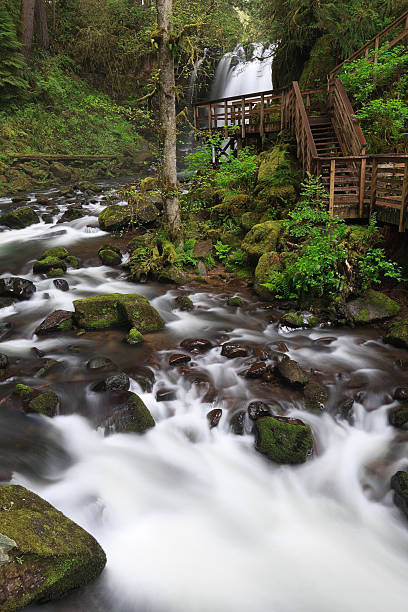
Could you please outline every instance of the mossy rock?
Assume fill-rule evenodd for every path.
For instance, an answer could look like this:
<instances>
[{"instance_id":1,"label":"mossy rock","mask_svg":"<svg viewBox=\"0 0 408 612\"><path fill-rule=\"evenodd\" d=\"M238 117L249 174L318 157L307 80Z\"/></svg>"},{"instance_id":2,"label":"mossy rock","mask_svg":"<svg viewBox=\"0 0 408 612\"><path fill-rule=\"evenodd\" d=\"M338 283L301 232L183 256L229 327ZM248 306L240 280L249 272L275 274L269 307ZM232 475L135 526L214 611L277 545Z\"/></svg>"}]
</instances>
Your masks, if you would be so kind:
<instances>
[{"instance_id":1,"label":"mossy rock","mask_svg":"<svg viewBox=\"0 0 408 612\"><path fill-rule=\"evenodd\" d=\"M402 511L408 519L408 472L404 471L399 471L395 474L394 474L391 480L391 487L394 491L394 502Z\"/></svg>"},{"instance_id":2,"label":"mossy rock","mask_svg":"<svg viewBox=\"0 0 408 612\"><path fill-rule=\"evenodd\" d=\"M0 566L0 609L4 612L14 612L34 602L44 602L61 598L73 589L85 586L97 577L102 571L106 563L105 553L92 536L40 497L20 485L5 485L0 488L0 533L14 541L16 546L8 552L9 561Z\"/></svg>"},{"instance_id":3,"label":"mossy rock","mask_svg":"<svg viewBox=\"0 0 408 612\"><path fill-rule=\"evenodd\" d=\"M234 249L240 248L242 239L242 233L238 230L231 230L223 232L220 236L220 240L222 243L227 245Z\"/></svg>"},{"instance_id":4,"label":"mossy rock","mask_svg":"<svg viewBox=\"0 0 408 612\"><path fill-rule=\"evenodd\" d=\"M324 386L317 383L308 383L304 388L304 392L305 406L307 410L317 413L325 410L329 395L327 390Z\"/></svg>"},{"instance_id":5,"label":"mossy rock","mask_svg":"<svg viewBox=\"0 0 408 612\"><path fill-rule=\"evenodd\" d=\"M54 247L56 248L52 248L45 251L40 258L40 260L43 260L49 257L53 258L64 259L69 256L69 251L64 247Z\"/></svg>"},{"instance_id":6,"label":"mossy rock","mask_svg":"<svg viewBox=\"0 0 408 612\"><path fill-rule=\"evenodd\" d=\"M35 334L40 335L45 335L49 333L60 332L65 332L71 330L73 326L73 313L69 311L61 310L57 310L50 314L46 318L35 330Z\"/></svg>"},{"instance_id":7,"label":"mossy rock","mask_svg":"<svg viewBox=\"0 0 408 612\"><path fill-rule=\"evenodd\" d=\"M281 325L296 329L297 328L310 328L315 326L318 322L317 318L313 315L309 313L299 312L290 312L286 313L281 317L280 322Z\"/></svg>"},{"instance_id":8,"label":"mossy rock","mask_svg":"<svg viewBox=\"0 0 408 612\"><path fill-rule=\"evenodd\" d=\"M34 412L48 417L52 417L56 415L58 410L59 402L58 396L56 394L53 390L50 389L40 394L30 401L27 407L27 412Z\"/></svg>"},{"instance_id":9,"label":"mossy rock","mask_svg":"<svg viewBox=\"0 0 408 612\"><path fill-rule=\"evenodd\" d=\"M40 219L36 213L29 207L23 207L10 212L4 214L0 216L0 225L4 225L12 229L21 229L40 222Z\"/></svg>"},{"instance_id":10,"label":"mossy rock","mask_svg":"<svg viewBox=\"0 0 408 612\"><path fill-rule=\"evenodd\" d=\"M46 273L53 269L61 269L64 273L67 269L67 265L65 261L56 257L49 256L45 258L38 261L34 263L33 268L33 273Z\"/></svg>"},{"instance_id":11,"label":"mossy rock","mask_svg":"<svg viewBox=\"0 0 408 612\"><path fill-rule=\"evenodd\" d=\"M366 324L385 320L394 316L400 311L400 306L393 300L384 294L373 290L368 290L364 295L347 303L345 308L347 316L351 323L356 324Z\"/></svg>"},{"instance_id":12,"label":"mossy rock","mask_svg":"<svg viewBox=\"0 0 408 612\"><path fill-rule=\"evenodd\" d=\"M63 213L62 217L58 220L58 224L69 222L82 218L85 214L83 209L80 207L70 207Z\"/></svg>"},{"instance_id":13,"label":"mossy rock","mask_svg":"<svg viewBox=\"0 0 408 612\"><path fill-rule=\"evenodd\" d=\"M408 317L394 322L389 326L386 336L384 337L384 341L387 343L400 348L404 348L408 349Z\"/></svg>"},{"instance_id":14,"label":"mossy rock","mask_svg":"<svg viewBox=\"0 0 408 612\"><path fill-rule=\"evenodd\" d=\"M255 275L254 290L260 297L265 298L271 297L271 293L263 284L268 282L273 271L277 271L279 272L283 270L283 266L279 254L275 251L265 253L260 257L255 270Z\"/></svg>"},{"instance_id":15,"label":"mossy rock","mask_svg":"<svg viewBox=\"0 0 408 612\"><path fill-rule=\"evenodd\" d=\"M108 433L112 431L119 433L136 433L141 434L154 427L156 424L150 412L140 397L136 394L132 393L126 403L126 407L119 410L105 423L105 432Z\"/></svg>"},{"instance_id":16,"label":"mossy rock","mask_svg":"<svg viewBox=\"0 0 408 612\"><path fill-rule=\"evenodd\" d=\"M310 427L300 422L291 421L290 419L286 420L266 416L256 420L254 424L255 437L256 441L255 444L258 451L265 455L272 461L282 464L297 464L304 463L313 450L313 439Z\"/></svg>"},{"instance_id":17,"label":"mossy rock","mask_svg":"<svg viewBox=\"0 0 408 612\"><path fill-rule=\"evenodd\" d=\"M150 191L154 191L158 189L158 179L159 178L155 177L148 176L141 181L140 186L140 191L141 193L145 193Z\"/></svg>"},{"instance_id":18,"label":"mossy rock","mask_svg":"<svg viewBox=\"0 0 408 612\"><path fill-rule=\"evenodd\" d=\"M76 256L68 255L70 256L66 257L65 261L70 267L77 268L79 267L79 260Z\"/></svg>"},{"instance_id":19,"label":"mossy rock","mask_svg":"<svg viewBox=\"0 0 408 612\"><path fill-rule=\"evenodd\" d=\"M283 227L282 221L267 221L263 223L255 225L246 235L242 243L242 248L253 262L258 262L259 258L265 253L276 251L278 240Z\"/></svg>"},{"instance_id":20,"label":"mossy rock","mask_svg":"<svg viewBox=\"0 0 408 612\"><path fill-rule=\"evenodd\" d=\"M58 162L55 162L50 165L50 171L58 178L64 181L69 181L71 178L71 168L67 167L62 164Z\"/></svg>"},{"instance_id":21,"label":"mossy rock","mask_svg":"<svg viewBox=\"0 0 408 612\"><path fill-rule=\"evenodd\" d=\"M142 202L135 205L113 205L109 206L100 213L98 217L99 226L101 230L111 232L129 229L135 225L148 225L154 223L158 218L160 213L155 205L151 202Z\"/></svg>"},{"instance_id":22,"label":"mossy rock","mask_svg":"<svg viewBox=\"0 0 408 612\"><path fill-rule=\"evenodd\" d=\"M120 253L119 254L115 251L109 248L99 249L98 255L104 265L109 266L113 266L118 265L122 262L122 257Z\"/></svg>"},{"instance_id":23,"label":"mossy rock","mask_svg":"<svg viewBox=\"0 0 408 612\"><path fill-rule=\"evenodd\" d=\"M261 221L261 217L262 217L261 213L254 212L250 211L248 211L243 214L240 221L242 228L247 232L252 229L253 226L259 224Z\"/></svg>"},{"instance_id":24,"label":"mossy rock","mask_svg":"<svg viewBox=\"0 0 408 612\"><path fill-rule=\"evenodd\" d=\"M244 301L241 297L237 296L233 297L232 297L227 300L227 305L231 307L241 307L244 305Z\"/></svg>"},{"instance_id":25,"label":"mossy rock","mask_svg":"<svg viewBox=\"0 0 408 612\"><path fill-rule=\"evenodd\" d=\"M144 341L144 337L137 329L133 328L131 328L126 338L126 340L127 344L132 345L139 345L143 343Z\"/></svg>"},{"instance_id":26,"label":"mossy rock","mask_svg":"<svg viewBox=\"0 0 408 612\"><path fill-rule=\"evenodd\" d=\"M46 273L47 278L56 278L60 277L64 275L64 270L61 268L54 268L50 270Z\"/></svg>"},{"instance_id":27,"label":"mossy rock","mask_svg":"<svg viewBox=\"0 0 408 612\"><path fill-rule=\"evenodd\" d=\"M34 390L32 387L22 384L17 384L13 392L16 395L22 398L23 400L28 398L33 394Z\"/></svg>"},{"instance_id":28,"label":"mossy rock","mask_svg":"<svg viewBox=\"0 0 408 612\"><path fill-rule=\"evenodd\" d=\"M181 295L182 296L177 296L175 300L175 306L182 311L190 311L194 310L194 305L191 299L187 296Z\"/></svg>"},{"instance_id":29,"label":"mossy rock","mask_svg":"<svg viewBox=\"0 0 408 612\"><path fill-rule=\"evenodd\" d=\"M141 333L145 333L157 331L164 327L164 322L157 311L152 307L146 298L137 294L111 294L96 296L74 301L73 305L75 309L74 317L79 326L85 329L92 330L108 329L112 327L125 326L136 329Z\"/></svg>"},{"instance_id":30,"label":"mossy rock","mask_svg":"<svg viewBox=\"0 0 408 612\"><path fill-rule=\"evenodd\" d=\"M408 423L408 406L401 406L391 410L388 415L389 423L393 426L397 428L405 428Z\"/></svg>"}]
</instances>

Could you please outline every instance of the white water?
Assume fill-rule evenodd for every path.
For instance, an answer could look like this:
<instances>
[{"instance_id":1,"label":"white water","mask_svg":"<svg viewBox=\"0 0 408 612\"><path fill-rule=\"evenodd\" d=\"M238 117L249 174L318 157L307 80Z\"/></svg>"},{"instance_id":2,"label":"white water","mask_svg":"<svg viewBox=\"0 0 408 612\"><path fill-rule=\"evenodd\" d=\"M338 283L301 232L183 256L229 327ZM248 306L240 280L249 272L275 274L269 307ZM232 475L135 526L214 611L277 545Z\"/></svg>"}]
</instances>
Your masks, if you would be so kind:
<instances>
[{"instance_id":1,"label":"white water","mask_svg":"<svg viewBox=\"0 0 408 612\"><path fill-rule=\"evenodd\" d=\"M52 281L33 276L28 267L25 276L36 281L37 292L31 300L2 311L18 325L18 337L0 343L0 351L12 355L26 354L33 345L52 354L74 341L71 336L40 339L32 335L37 324L55 308L72 309L72 300L89 294L136 291L149 296L167 322L166 332L174 349L184 337L221 335L263 346L285 340L290 354L306 368L319 370L334 399L359 377L369 392L365 403L356 403L354 427L327 414L317 416L306 412L289 396L279 399L271 386L269 396L311 425L316 443L316 455L302 467L288 467L271 464L253 450L253 435L235 436L228 430L227 407L244 407L257 396L257 388L238 375L244 360L225 360L217 348L193 360L211 377L219 399L213 404L202 403L202 393L164 366L171 351L161 351L153 393L144 393L132 382L157 421L157 426L144 436L116 434L106 438L79 415L60 416L52 420L74 461L71 467L47 480L15 473L13 481L33 489L95 535L107 553L108 565L99 582L76 596L38 608L39 612L98 611L133 612L304 612L406 612L408 596L408 525L392 502L388 479L400 467L406 467L406 444L393 445L394 431L387 423L388 398L398 376L391 365L398 352L379 343L372 334L333 330L289 331L267 323L261 311L225 308L225 296L191 291L196 310L189 314L170 310L176 293L128 283L122 273L103 266L74 269L66 275L71 290L66 293L54 289ZM23 240L27 245L41 237L41 251L57 244L73 244L94 238L83 220L54 227L44 225L2 233L2 243L10 254ZM155 392L161 385L177 389L177 401L156 403ZM210 431L205 414L214 406L225 408L219 427ZM314 339L334 334L337 338L331 345L315 348ZM63 236L46 239L46 233L65 228ZM74 399L73 412L88 398L83 394ZM74 339L75 344L93 343L89 333L85 339ZM64 355L64 359L78 360L82 357ZM138 349L134 349L134 361L138 364Z\"/></svg>"}]
</instances>

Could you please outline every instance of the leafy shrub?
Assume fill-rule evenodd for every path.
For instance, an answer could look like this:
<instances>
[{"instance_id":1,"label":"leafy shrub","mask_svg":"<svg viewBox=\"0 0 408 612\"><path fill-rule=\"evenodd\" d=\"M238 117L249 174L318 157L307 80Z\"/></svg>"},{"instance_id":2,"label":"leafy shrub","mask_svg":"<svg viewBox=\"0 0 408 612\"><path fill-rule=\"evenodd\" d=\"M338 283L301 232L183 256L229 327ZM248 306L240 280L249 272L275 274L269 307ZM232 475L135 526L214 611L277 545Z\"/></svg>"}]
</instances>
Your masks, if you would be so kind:
<instances>
[{"instance_id":1,"label":"leafy shrub","mask_svg":"<svg viewBox=\"0 0 408 612\"><path fill-rule=\"evenodd\" d=\"M216 257L222 262L226 260L230 251L231 251L231 247L228 245L223 244L222 241L218 240L214 246Z\"/></svg>"},{"instance_id":2,"label":"leafy shrub","mask_svg":"<svg viewBox=\"0 0 408 612\"><path fill-rule=\"evenodd\" d=\"M21 53L21 45L18 40L14 24L8 12L5 7L0 6L0 99L1 103L9 102L19 96L24 95L28 87L28 83L23 76L25 67L24 59Z\"/></svg>"}]
</instances>

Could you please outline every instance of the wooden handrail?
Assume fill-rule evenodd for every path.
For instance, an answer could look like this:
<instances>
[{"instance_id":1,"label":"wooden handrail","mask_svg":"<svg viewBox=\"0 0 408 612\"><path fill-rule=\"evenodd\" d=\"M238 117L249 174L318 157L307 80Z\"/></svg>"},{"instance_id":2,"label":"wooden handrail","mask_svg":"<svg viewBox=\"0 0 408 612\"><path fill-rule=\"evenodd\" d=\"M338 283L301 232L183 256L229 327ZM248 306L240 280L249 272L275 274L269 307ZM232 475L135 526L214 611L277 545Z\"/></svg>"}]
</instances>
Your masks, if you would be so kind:
<instances>
[{"instance_id":1,"label":"wooden handrail","mask_svg":"<svg viewBox=\"0 0 408 612\"><path fill-rule=\"evenodd\" d=\"M365 154L367 143L363 133L354 115L354 111L346 91L340 79L336 78L330 85L329 106L329 112L333 116L339 139L343 152L349 152L356 155Z\"/></svg>"},{"instance_id":2,"label":"wooden handrail","mask_svg":"<svg viewBox=\"0 0 408 612\"><path fill-rule=\"evenodd\" d=\"M404 32L408 33L407 23L408 15L408 10L407 10L385 28L371 39L363 46L361 47L351 55L336 66L328 75L328 79L330 82L343 67L345 63L350 62L360 57L374 45L389 32L403 22L406 21L406 26L403 33L400 34L397 38L392 41L393 45L396 44L404 37Z\"/></svg>"},{"instance_id":3,"label":"wooden handrail","mask_svg":"<svg viewBox=\"0 0 408 612\"><path fill-rule=\"evenodd\" d=\"M318 156L316 146L314 141L306 111L303 100L302 94L300 90L298 82L294 80L293 84L293 88L295 97L296 105L299 111L302 122L301 127L305 134L307 139L307 145L313 158Z\"/></svg>"}]
</instances>

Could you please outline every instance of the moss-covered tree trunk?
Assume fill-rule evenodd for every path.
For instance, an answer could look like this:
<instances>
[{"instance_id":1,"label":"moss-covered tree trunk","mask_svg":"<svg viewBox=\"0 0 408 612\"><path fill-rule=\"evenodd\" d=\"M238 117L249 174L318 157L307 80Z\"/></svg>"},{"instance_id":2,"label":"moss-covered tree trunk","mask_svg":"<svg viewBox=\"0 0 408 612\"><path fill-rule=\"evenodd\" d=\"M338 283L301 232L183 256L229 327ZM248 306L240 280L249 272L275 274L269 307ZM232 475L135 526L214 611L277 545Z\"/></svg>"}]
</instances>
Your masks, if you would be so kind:
<instances>
[{"instance_id":1,"label":"moss-covered tree trunk","mask_svg":"<svg viewBox=\"0 0 408 612\"><path fill-rule=\"evenodd\" d=\"M45 2L44 0L36 0L36 25L40 44L43 49L49 49L49 35L47 17Z\"/></svg>"},{"instance_id":2,"label":"moss-covered tree trunk","mask_svg":"<svg viewBox=\"0 0 408 612\"><path fill-rule=\"evenodd\" d=\"M35 10L36 0L24 0L23 6L22 23L22 33L23 53L27 61L30 56L33 38L34 26L34 14Z\"/></svg>"},{"instance_id":3,"label":"moss-covered tree trunk","mask_svg":"<svg viewBox=\"0 0 408 612\"><path fill-rule=\"evenodd\" d=\"M160 34L157 40L159 47L159 87L160 109L160 123L161 167L160 176L169 237L173 240L177 240L181 233L181 223L177 181L176 156L176 110L174 60L172 49L172 8L173 0L156 0L158 29Z\"/></svg>"}]
</instances>

